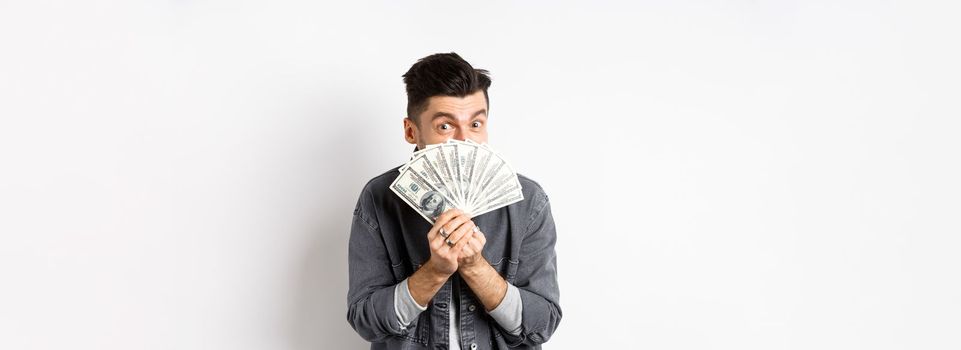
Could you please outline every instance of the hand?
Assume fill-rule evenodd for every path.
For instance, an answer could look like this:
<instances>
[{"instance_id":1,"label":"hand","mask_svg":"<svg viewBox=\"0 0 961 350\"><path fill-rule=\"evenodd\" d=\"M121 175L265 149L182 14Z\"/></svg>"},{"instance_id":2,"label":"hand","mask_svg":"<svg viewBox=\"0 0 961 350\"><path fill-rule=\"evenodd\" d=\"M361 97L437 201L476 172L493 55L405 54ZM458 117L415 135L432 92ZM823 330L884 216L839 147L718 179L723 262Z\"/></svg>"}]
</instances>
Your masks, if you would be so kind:
<instances>
[{"instance_id":1,"label":"hand","mask_svg":"<svg viewBox=\"0 0 961 350\"><path fill-rule=\"evenodd\" d=\"M486 262L486 259L482 256L483 249L486 243L486 238L476 225L474 226L472 234L468 241L468 243L463 246L458 257L458 270L476 268L480 262Z\"/></svg>"},{"instance_id":2,"label":"hand","mask_svg":"<svg viewBox=\"0 0 961 350\"><path fill-rule=\"evenodd\" d=\"M458 209L449 209L436 218L434 225L428 233L427 237L432 256L428 262L435 272L448 276L457 271L459 256L463 246L469 244L474 225L469 215Z\"/></svg>"}]
</instances>

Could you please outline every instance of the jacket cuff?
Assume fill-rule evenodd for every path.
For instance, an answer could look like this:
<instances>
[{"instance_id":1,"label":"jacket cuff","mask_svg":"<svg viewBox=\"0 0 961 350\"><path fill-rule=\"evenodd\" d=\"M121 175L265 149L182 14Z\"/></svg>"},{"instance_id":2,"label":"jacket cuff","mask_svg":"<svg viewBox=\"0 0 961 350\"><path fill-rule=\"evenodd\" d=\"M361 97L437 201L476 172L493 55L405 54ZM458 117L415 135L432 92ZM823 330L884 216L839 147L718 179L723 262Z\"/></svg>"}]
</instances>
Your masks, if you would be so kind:
<instances>
[{"instance_id":1,"label":"jacket cuff","mask_svg":"<svg viewBox=\"0 0 961 350\"><path fill-rule=\"evenodd\" d=\"M508 282L506 294L503 299L497 307L488 313L498 324L510 334L515 336L520 334L521 330L523 307L519 289Z\"/></svg>"},{"instance_id":2,"label":"jacket cuff","mask_svg":"<svg viewBox=\"0 0 961 350\"><path fill-rule=\"evenodd\" d=\"M520 334L512 334L508 333L502 334L510 347L516 347L525 343L533 345L545 343L550 337L560 320L559 310L555 311L551 302L539 295L524 289L518 288L523 306L522 318L523 322Z\"/></svg>"},{"instance_id":3,"label":"jacket cuff","mask_svg":"<svg viewBox=\"0 0 961 350\"><path fill-rule=\"evenodd\" d=\"M394 287L394 310L398 320L401 329L406 329L412 321L416 319L419 314L427 309L427 307L418 305L410 293L408 285L408 279L406 278Z\"/></svg>"}]
</instances>

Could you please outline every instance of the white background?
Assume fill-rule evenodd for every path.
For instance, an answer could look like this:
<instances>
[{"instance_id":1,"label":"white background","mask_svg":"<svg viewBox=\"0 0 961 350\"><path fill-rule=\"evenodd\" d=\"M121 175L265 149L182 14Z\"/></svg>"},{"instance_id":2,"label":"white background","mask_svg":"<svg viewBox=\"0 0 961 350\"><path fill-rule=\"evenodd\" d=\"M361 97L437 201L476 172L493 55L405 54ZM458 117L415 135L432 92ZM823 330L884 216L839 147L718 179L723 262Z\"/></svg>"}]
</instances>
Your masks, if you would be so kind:
<instances>
[{"instance_id":1,"label":"white background","mask_svg":"<svg viewBox=\"0 0 961 350\"><path fill-rule=\"evenodd\" d=\"M961 222L960 5L919 1L763 1L610 3L385 1L326 4L318 1L1 1L0 6L0 349L359 349L367 346L346 323L347 237L352 208L365 181L406 160L411 148L401 136L406 101L401 76L418 57L455 50L475 66L492 71L490 142L522 172L541 183L550 195L556 221L563 320L547 349L961 349Z\"/></svg>"}]
</instances>

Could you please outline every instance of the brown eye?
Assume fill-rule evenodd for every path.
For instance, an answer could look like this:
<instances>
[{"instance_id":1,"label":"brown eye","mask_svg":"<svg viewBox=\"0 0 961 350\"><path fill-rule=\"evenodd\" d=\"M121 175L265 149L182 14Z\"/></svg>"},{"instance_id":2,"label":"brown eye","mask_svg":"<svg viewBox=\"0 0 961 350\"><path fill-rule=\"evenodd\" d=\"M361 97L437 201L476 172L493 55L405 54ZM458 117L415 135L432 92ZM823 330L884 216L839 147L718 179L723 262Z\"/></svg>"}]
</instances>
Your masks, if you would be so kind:
<instances>
[{"instance_id":1,"label":"brown eye","mask_svg":"<svg viewBox=\"0 0 961 350\"><path fill-rule=\"evenodd\" d=\"M472 123L472 127L477 128L479 128L481 125L481 123L476 121Z\"/></svg>"},{"instance_id":2,"label":"brown eye","mask_svg":"<svg viewBox=\"0 0 961 350\"><path fill-rule=\"evenodd\" d=\"M451 125L447 123L443 123L445 124L442 124L438 127L442 130L449 130L451 127Z\"/></svg>"}]
</instances>

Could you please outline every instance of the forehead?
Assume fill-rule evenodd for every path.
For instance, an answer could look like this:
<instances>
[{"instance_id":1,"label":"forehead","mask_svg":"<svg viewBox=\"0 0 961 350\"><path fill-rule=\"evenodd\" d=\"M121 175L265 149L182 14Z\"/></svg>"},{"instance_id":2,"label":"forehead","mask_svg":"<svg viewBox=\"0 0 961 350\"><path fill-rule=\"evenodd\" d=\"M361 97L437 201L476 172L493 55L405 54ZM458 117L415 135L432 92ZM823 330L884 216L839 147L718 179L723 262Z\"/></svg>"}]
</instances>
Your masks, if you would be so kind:
<instances>
[{"instance_id":1,"label":"forehead","mask_svg":"<svg viewBox=\"0 0 961 350\"><path fill-rule=\"evenodd\" d=\"M472 94L463 97L449 96L434 96L430 97L428 107L425 114L429 118L436 113L441 112L452 114L460 118L468 118L475 112L479 110L486 110L487 106L487 102L481 89Z\"/></svg>"}]
</instances>

